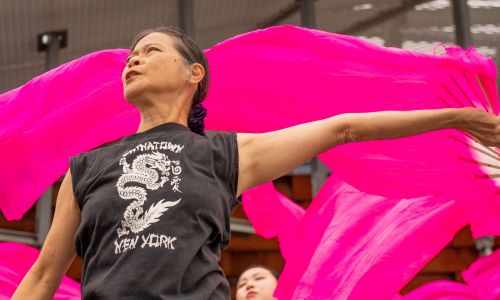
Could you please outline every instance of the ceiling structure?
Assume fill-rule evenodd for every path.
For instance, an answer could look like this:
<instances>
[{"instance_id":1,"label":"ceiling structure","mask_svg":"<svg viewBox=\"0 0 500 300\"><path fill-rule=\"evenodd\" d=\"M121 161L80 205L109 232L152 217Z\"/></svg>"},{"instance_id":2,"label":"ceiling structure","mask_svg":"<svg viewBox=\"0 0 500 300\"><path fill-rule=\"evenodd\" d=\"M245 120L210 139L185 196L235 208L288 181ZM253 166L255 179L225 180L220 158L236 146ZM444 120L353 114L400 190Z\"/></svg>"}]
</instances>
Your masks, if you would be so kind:
<instances>
[{"instance_id":1,"label":"ceiling structure","mask_svg":"<svg viewBox=\"0 0 500 300\"><path fill-rule=\"evenodd\" d=\"M42 0L3 0L0 4L0 93L14 88L45 71L46 53L37 51L37 35L43 32L66 29L68 37L68 46L59 52L59 63L63 63L94 51L113 48L127 48L134 35L143 29L165 25L179 26L179 0ZM438 43L455 44L455 28L450 0L315 0L316 27L322 30L360 36L379 44L427 52L431 52ZM193 0L193 16L194 38L202 48L208 48L229 37L259 28L282 24L300 25L300 9L297 0ZM500 0L468 0L473 43L485 54L500 60Z\"/></svg>"}]
</instances>

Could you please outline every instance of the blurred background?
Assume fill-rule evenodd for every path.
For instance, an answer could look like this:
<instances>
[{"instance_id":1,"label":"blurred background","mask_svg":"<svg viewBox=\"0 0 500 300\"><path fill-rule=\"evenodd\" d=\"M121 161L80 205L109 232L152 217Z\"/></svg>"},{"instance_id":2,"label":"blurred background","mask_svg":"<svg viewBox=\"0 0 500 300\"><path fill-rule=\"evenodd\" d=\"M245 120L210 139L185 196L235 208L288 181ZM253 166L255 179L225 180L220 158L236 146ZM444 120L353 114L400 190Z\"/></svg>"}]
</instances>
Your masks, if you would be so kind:
<instances>
[{"instance_id":1,"label":"blurred background","mask_svg":"<svg viewBox=\"0 0 500 300\"><path fill-rule=\"evenodd\" d=\"M56 66L94 51L113 48L127 48L134 35L143 29L167 25L179 26L205 49L233 36L257 29L283 24L290 24L361 37L381 45L432 53L438 43L455 44L465 47L474 44L483 54L493 57L498 64L500 60L500 0L435 0L431 1L413 0L186 0L22 0L1 0L0 8L0 93L5 92ZM258 263L281 270L284 263L276 240L266 240L256 236L240 207L233 213L231 245L223 254L221 262L234 291L237 277L247 266ZM478 256L487 254L500 245L499 237L488 237L474 241L468 228L464 228L447 247L424 268L401 292L407 292L424 283L438 279L461 281L460 271L468 267ZM16 222L7 222L0 214L0 241L18 241L38 246L42 244L49 227L60 181L56 183L22 219ZM276 188L304 207L308 206L313 196L329 172L316 159L275 181ZM67 273L71 277L80 281L81 261L77 258Z\"/></svg>"}]
</instances>

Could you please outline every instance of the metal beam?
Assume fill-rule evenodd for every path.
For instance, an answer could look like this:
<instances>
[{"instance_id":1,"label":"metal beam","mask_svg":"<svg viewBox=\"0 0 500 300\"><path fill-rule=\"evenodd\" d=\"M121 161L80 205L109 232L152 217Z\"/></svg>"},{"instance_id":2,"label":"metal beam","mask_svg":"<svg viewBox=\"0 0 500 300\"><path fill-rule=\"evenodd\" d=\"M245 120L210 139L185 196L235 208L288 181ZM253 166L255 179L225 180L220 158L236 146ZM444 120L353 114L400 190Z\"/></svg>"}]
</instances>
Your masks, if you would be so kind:
<instances>
[{"instance_id":1,"label":"metal beam","mask_svg":"<svg viewBox=\"0 0 500 300\"><path fill-rule=\"evenodd\" d=\"M323 185L327 178L331 172L329 168L322 162L316 157L311 160L311 175L312 195L313 199L317 194Z\"/></svg>"},{"instance_id":2,"label":"metal beam","mask_svg":"<svg viewBox=\"0 0 500 300\"><path fill-rule=\"evenodd\" d=\"M46 58L46 71L50 70L58 66L59 54L59 41L57 36L50 34L52 35L48 35L49 40L47 45Z\"/></svg>"},{"instance_id":3,"label":"metal beam","mask_svg":"<svg viewBox=\"0 0 500 300\"><path fill-rule=\"evenodd\" d=\"M38 200L36 204L36 211L35 224L37 240L37 243L40 247L44 243L50 228L52 220L52 204L53 186L51 185L42 195Z\"/></svg>"},{"instance_id":4,"label":"metal beam","mask_svg":"<svg viewBox=\"0 0 500 300\"><path fill-rule=\"evenodd\" d=\"M182 31L192 39L195 39L194 16L194 5L193 0L178 0L179 16L179 26Z\"/></svg>"},{"instance_id":5,"label":"metal beam","mask_svg":"<svg viewBox=\"0 0 500 300\"><path fill-rule=\"evenodd\" d=\"M255 231L253 227L249 221L245 219L237 218L231 218L231 231L234 232L251 234L255 234Z\"/></svg>"},{"instance_id":6,"label":"metal beam","mask_svg":"<svg viewBox=\"0 0 500 300\"><path fill-rule=\"evenodd\" d=\"M315 9L314 4L315 0L300 0L300 8L301 20L301 24L303 27L312 28L316 28L316 22Z\"/></svg>"},{"instance_id":7,"label":"metal beam","mask_svg":"<svg viewBox=\"0 0 500 300\"><path fill-rule=\"evenodd\" d=\"M46 51L46 71L51 70L59 65L59 50L67 46L67 31L53 31L49 32L45 32L38 35L38 51ZM52 219L52 210L53 186L51 185L42 195L38 200L36 204L36 217L35 221L36 235L36 241L39 246L43 245L51 225Z\"/></svg>"},{"instance_id":8,"label":"metal beam","mask_svg":"<svg viewBox=\"0 0 500 300\"><path fill-rule=\"evenodd\" d=\"M455 28L456 40L457 44L463 48L466 48L472 45L472 36L470 28L470 21L469 8L466 0L452 0L453 13Z\"/></svg>"},{"instance_id":9,"label":"metal beam","mask_svg":"<svg viewBox=\"0 0 500 300\"><path fill-rule=\"evenodd\" d=\"M18 230L0 229L0 241L9 242L15 242L36 246L38 246L37 236L36 233L27 232Z\"/></svg>"},{"instance_id":10,"label":"metal beam","mask_svg":"<svg viewBox=\"0 0 500 300\"><path fill-rule=\"evenodd\" d=\"M36 213L35 224L37 240L37 243L40 247L44 242L50 228L52 220L52 201L53 189L52 184L42 195L38 200L36 204ZM62 36L56 32L48 32L42 34L42 43L45 47L46 57L46 71L50 70L58 66L59 62L59 57L60 41L62 41Z\"/></svg>"}]
</instances>

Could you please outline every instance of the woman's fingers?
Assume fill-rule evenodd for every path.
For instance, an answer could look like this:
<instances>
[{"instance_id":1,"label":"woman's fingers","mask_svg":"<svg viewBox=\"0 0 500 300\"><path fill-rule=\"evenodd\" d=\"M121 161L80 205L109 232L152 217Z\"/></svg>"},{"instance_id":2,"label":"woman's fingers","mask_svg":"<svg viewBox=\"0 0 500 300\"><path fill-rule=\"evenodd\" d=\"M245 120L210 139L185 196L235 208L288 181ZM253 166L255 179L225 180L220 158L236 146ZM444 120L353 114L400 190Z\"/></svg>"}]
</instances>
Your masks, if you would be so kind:
<instances>
[{"instance_id":1,"label":"woman's fingers","mask_svg":"<svg viewBox=\"0 0 500 300\"><path fill-rule=\"evenodd\" d=\"M465 123L465 131L480 142L486 146L491 146L500 147L500 118L486 112L475 109L468 108L463 111Z\"/></svg>"}]
</instances>

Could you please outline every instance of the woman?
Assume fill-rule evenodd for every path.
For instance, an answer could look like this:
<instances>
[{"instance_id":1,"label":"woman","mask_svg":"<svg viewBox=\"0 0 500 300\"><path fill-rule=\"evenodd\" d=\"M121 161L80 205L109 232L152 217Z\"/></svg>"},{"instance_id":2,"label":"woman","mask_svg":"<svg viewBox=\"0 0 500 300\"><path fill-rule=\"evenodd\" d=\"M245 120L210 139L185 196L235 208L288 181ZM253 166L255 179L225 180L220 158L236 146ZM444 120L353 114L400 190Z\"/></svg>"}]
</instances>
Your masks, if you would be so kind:
<instances>
[{"instance_id":1,"label":"woman","mask_svg":"<svg viewBox=\"0 0 500 300\"><path fill-rule=\"evenodd\" d=\"M269 300L276 299L273 294L277 284L279 274L274 270L262 265L255 265L246 269L240 276L237 283L236 300L254 299L255 300Z\"/></svg>"},{"instance_id":2,"label":"woman","mask_svg":"<svg viewBox=\"0 0 500 300\"><path fill-rule=\"evenodd\" d=\"M499 120L490 114L472 109L453 109L345 114L276 131L260 134L238 133L214 133L203 136L204 109L200 106L208 88L208 67L202 51L189 39L175 29L161 28L140 33L134 41L122 76L125 98L139 110L141 119L137 133L74 158L59 191L54 220L39 258L27 274L14 295L14 299L50 299L76 254L83 258L82 294L84 299L144 299L153 298L176 299L229 299L229 286L218 263L221 251L229 241L229 218L231 210L239 203L238 197L250 187L278 178L325 150L344 143L380 139L398 138L446 128L456 128L466 131L485 145L500 146ZM235 70L235 76L245 70Z\"/></svg>"}]
</instances>

